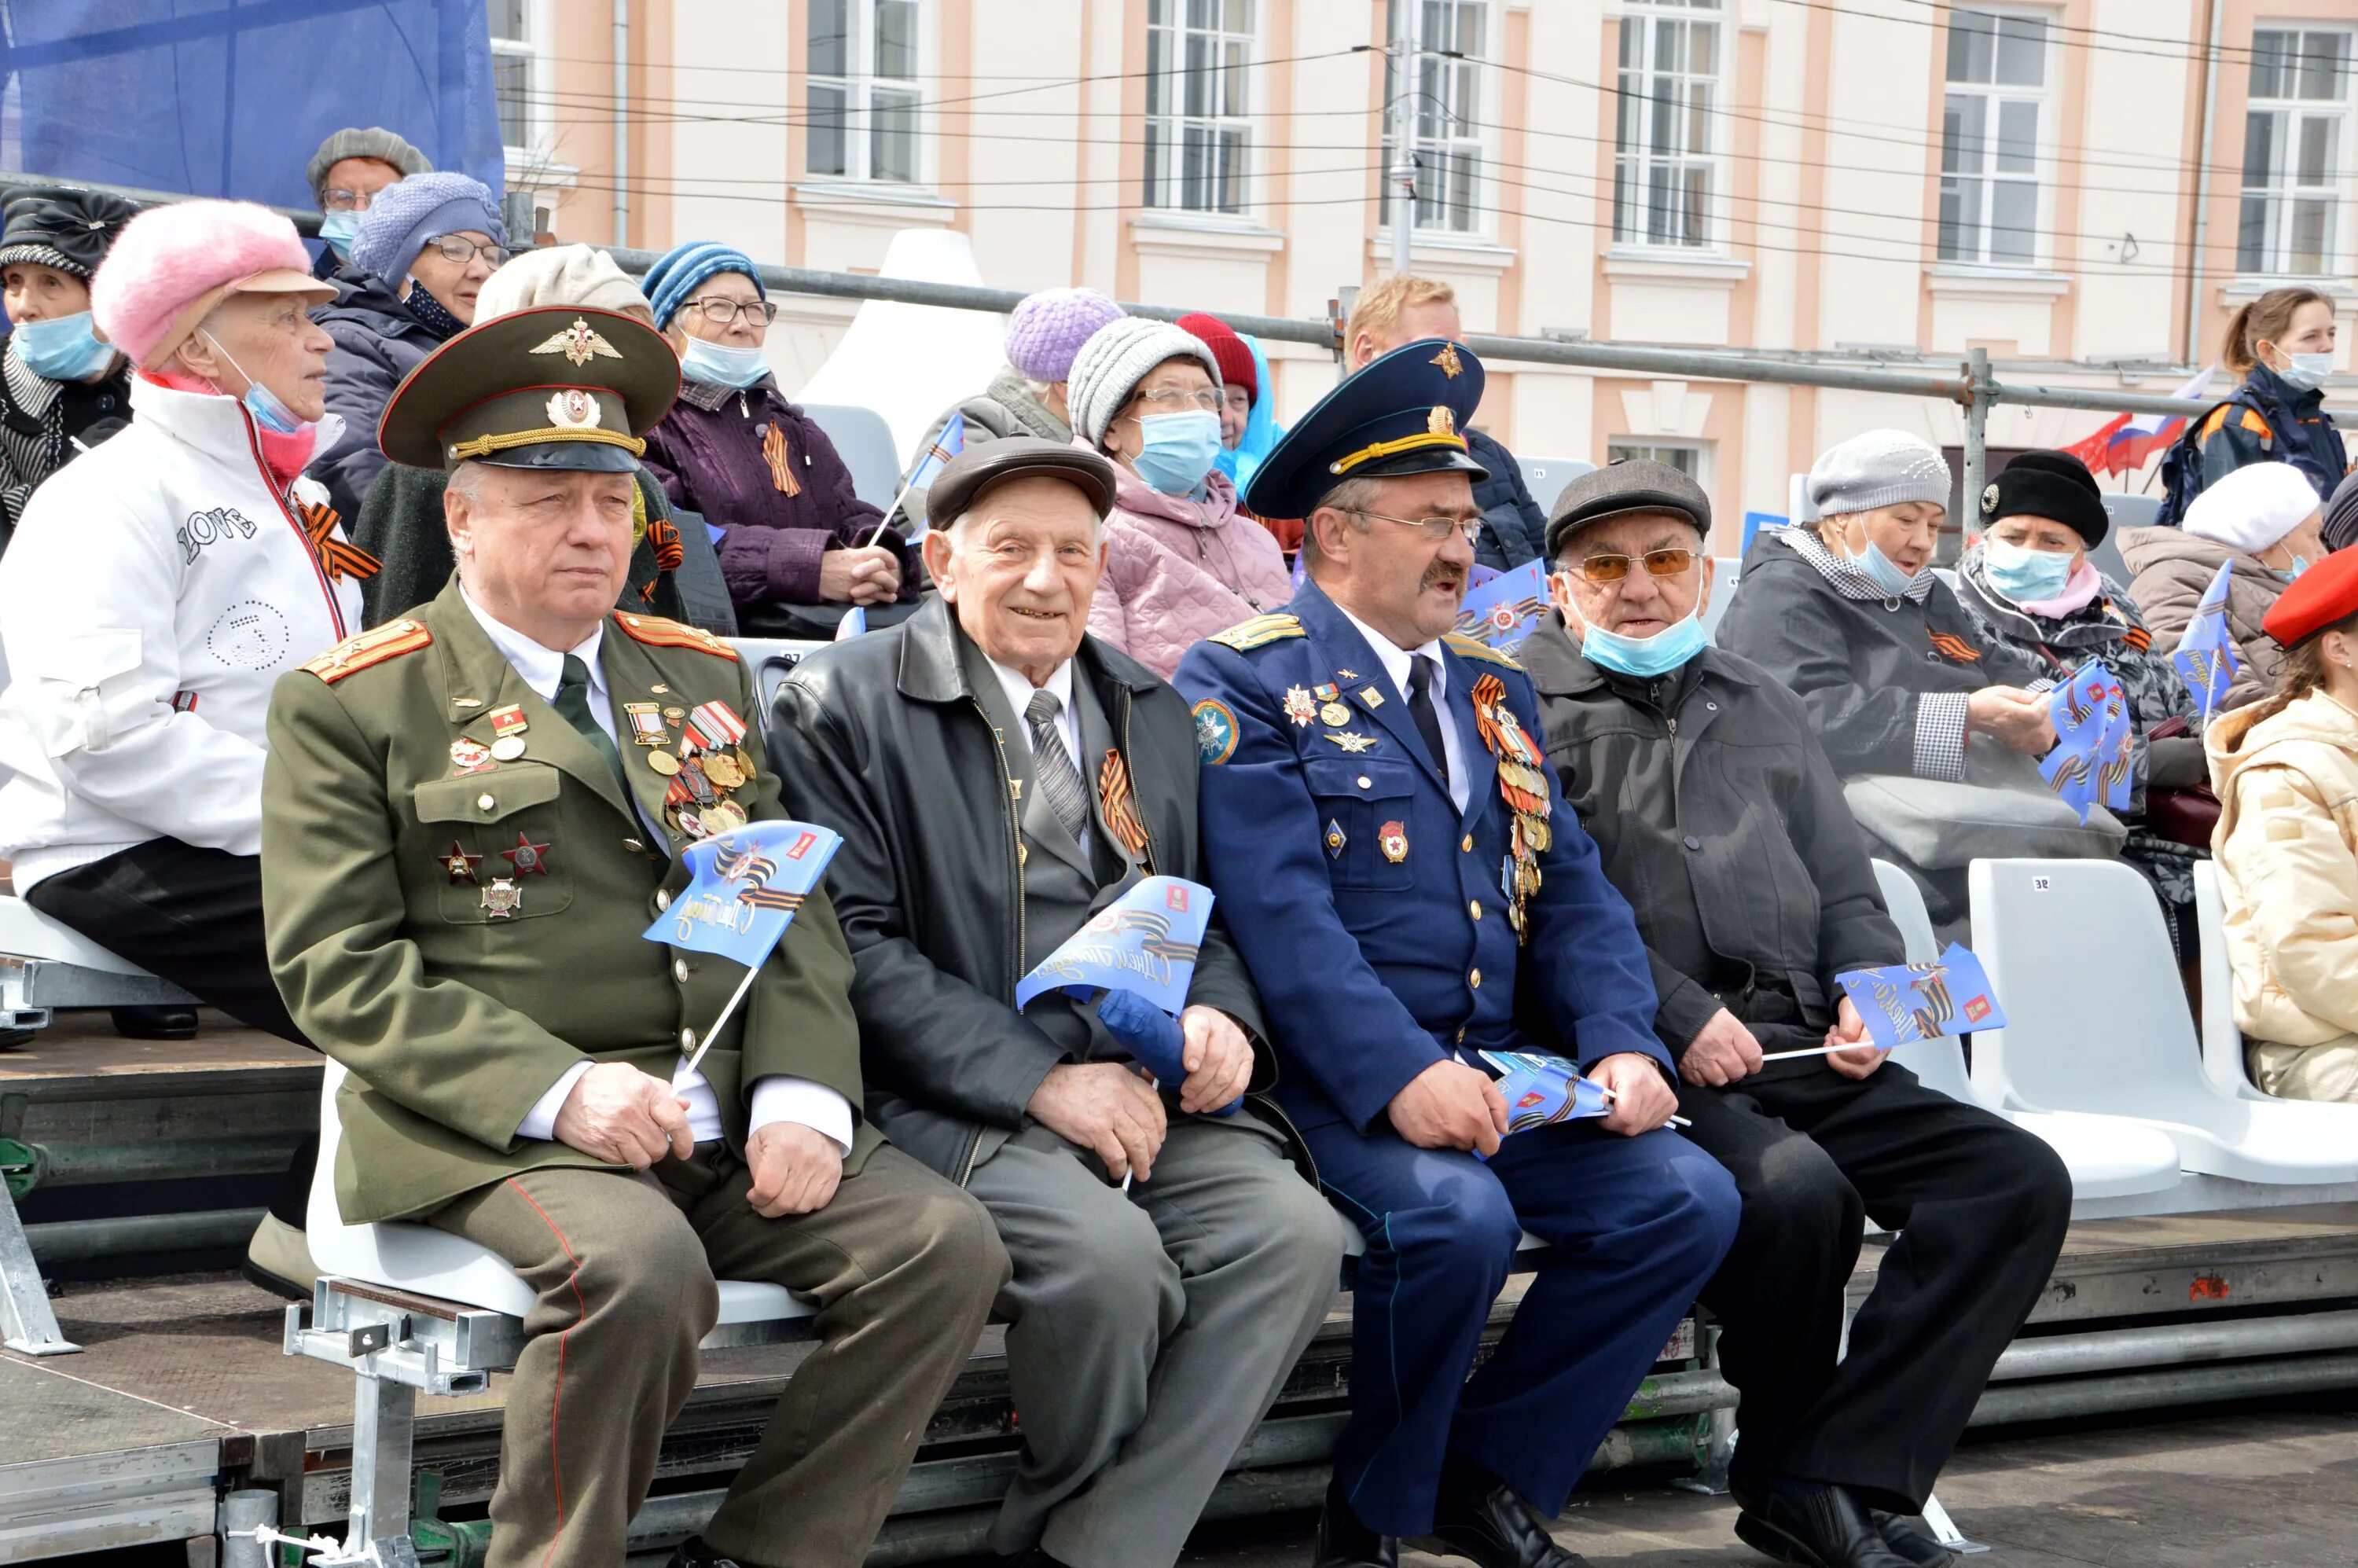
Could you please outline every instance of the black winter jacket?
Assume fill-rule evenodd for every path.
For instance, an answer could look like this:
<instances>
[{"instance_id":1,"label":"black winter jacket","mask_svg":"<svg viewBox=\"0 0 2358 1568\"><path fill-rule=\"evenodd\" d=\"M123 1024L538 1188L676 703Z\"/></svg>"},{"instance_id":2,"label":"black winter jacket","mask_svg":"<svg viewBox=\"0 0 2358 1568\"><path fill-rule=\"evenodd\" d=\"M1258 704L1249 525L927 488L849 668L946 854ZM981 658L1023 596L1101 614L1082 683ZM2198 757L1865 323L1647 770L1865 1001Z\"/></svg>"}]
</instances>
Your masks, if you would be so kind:
<instances>
[{"instance_id":1,"label":"black winter jacket","mask_svg":"<svg viewBox=\"0 0 2358 1568\"><path fill-rule=\"evenodd\" d=\"M1961 726L1963 699L1989 686L2028 687L2047 673L2013 649L1981 644L1975 625L1952 591L1936 579L1921 599L1851 600L1776 531L1764 529L1743 563L1740 584L1714 636L1717 646L1750 661L1793 690L1838 774L1918 774L1920 716L1952 710ZM1963 747L1955 773L1926 772L1923 776L1963 777Z\"/></svg>"},{"instance_id":2,"label":"black winter jacket","mask_svg":"<svg viewBox=\"0 0 2358 1568\"><path fill-rule=\"evenodd\" d=\"M356 519L373 481L387 462L377 443L377 426L393 392L410 371L445 341L423 322L381 281L346 266L330 277L341 291L337 299L312 311L312 318L335 341L328 361L326 407L347 421L338 443L316 455L306 471L327 486L331 505L348 524Z\"/></svg>"},{"instance_id":3,"label":"black winter jacket","mask_svg":"<svg viewBox=\"0 0 2358 1568\"><path fill-rule=\"evenodd\" d=\"M1529 491L1512 454L1498 440L1478 429L1467 431L1468 454L1487 470L1487 478L1473 486L1473 500L1484 514L1484 528L1476 547L1477 561L1500 571L1519 567L1543 553L1546 519Z\"/></svg>"},{"instance_id":4,"label":"black winter jacket","mask_svg":"<svg viewBox=\"0 0 2358 1568\"><path fill-rule=\"evenodd\" d=\"M1840 971L1904 962L1904 947L1875 883L1867 849L1801 702L1758 665L1712 648L1672 673L1649 681L1602 671L1583 658L1566 633L1560 611L1550 611L1518 652L1537 689L1546 749L1568 801L1597 844L1606 875L1632 904L1660 996L1656 1032L1675 1056L1724 1006L1773 1050L1814 1046L1833 1021ZM1823 1070L1814 1059L1784 1065Z\"/></svg>"},{"instance_id":5,"label":"black winter jacket","mask_svg":"<svg viewBox=\"0 0 2358 1568\"><path fill-rule=\"evenodd\" d=\"M2255 364L2225 405L2208 416L2195 438L2201 444L2203 485L2206 489L2236 469L2255 462L2277 460L2289 463L2305 475L2322 499L2331 493L2350 469L2344 438L2322 411L2323 389L2299 390L2288 384L2265 364Z\"/></svg>"},{"instance_id":6,"label":"black winter jacket","mask_svg":"<svg viewBox=\"0 0 2358 1568\"><path fill-rule=\"evenodd\" d=\"M827 888L857 964L852 998L860 1020L869 1116L893 1143L954 1181L965 1182L984 1129L1021 1130L1031 1097L1052 1067L1085 1055L1090 1024L1055 997L1017 1012L1011 999L1022 968L1021 835L1001 744L967 677L951 606L931 594L906 622L815 652L786 679L772 711L767 744L789 812L839 830L845 840L827 871ZM1143 665L1090 637L1076 655L1076 678L1089 682L1123 748L1153 872L1206 881L1197 818L1198 744L1186 702ZM1242 960L1215 912L1192 980L1188 1000L1225 1011L1257 1039L1256 1092L1275 1079L1260 1004Z\"/></svg>"}]
</instances>

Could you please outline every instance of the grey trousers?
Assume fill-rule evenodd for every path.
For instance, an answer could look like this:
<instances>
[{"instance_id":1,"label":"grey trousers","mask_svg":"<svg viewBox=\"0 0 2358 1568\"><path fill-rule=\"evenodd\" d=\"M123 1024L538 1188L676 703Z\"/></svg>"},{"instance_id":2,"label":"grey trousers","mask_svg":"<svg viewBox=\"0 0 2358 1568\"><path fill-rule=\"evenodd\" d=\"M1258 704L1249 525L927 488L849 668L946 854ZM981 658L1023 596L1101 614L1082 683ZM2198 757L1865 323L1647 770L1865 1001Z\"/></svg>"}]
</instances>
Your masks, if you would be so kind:
<instances>
[{"instance_id":1,"label":"grey trousers","mask_svg":"<svg viewBox=\"0 0 2358 1568\"><path fill-rule=\"evenodd\" d=\"M696 1386L698 1341L717 1316L716 1277L774 1281L817 1299L819 1344L793 1375L759 1444L703 1533L708 1546L752 1568L857 1568L864 1563L934 1411L968 1359L1005 1270L1004 1255L978 1204L892 1147L876 1150L822 1211L766 1220L749 1206L747 1169L719 1144L703 1144L689 1160L663 1160L647 1174L569 1168L532 1171L470 1193L427 1217L429 1224L481 1243L510 1261L537 1294L506 1401L489 1568L623 1568L627 1525L650 1489L664 1431Z\"/></svg>"},{"instance_id":2,"label":"grey trousers","mask_svg":"<svg viewBox=\"0 0 2358 1568\"><path fill-rule=\"evenodd\" d=\"M967 1186L995 1218L1014 1270L996 1305L1011 1322L1006 1341L1013 1398L1025 1444L1016 1478L989 1536L992 1550L1011 1556L1037 1544L1070 1568L1170 1568L1230 1460L1268 1408L1335 1299L1346 1233L1328 1203L1286 1162L1279 1135L1246 1109L1228 1119L1176 1116L1149 1180L1124 1195L1094 1155L1033 1123L975 1170Z\"/></svg>"}]
</instances>

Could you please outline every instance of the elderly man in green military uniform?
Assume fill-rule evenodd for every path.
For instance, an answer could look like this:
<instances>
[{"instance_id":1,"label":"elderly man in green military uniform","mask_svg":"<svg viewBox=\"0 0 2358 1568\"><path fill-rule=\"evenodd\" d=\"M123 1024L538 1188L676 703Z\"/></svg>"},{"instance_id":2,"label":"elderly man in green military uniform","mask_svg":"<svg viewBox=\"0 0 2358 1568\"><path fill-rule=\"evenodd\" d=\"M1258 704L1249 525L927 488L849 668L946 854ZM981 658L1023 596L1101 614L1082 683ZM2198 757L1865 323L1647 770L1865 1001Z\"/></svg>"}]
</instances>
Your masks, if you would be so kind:
<instances>
[{"instance_id":1,"label":"elderly man in green military uniform","mask_svg":"<svg viewBox=\"0 0 2358 1568\"><path fill-rule=\"evenodd\" d=\"M672 351L648 328L611 312L525 311L460 334L414 371L388 406L380 441L394 461L452 470L444 507L459 570L436 601L323 654L275 688L264 806L263 861L270 957L279 987L304 1030L348 1068L337 1198L348 1221L417 1218L495 1250L539 1293L507 1401L491 1568L621 1568L628 1522L648 1490L663 1431L695 1385L698 1344L717 1315L716 1276L777 1281L817 1302L818 1340L704 1536L675 1553L674 1563L856 1564L863 1562L931 1414L967 1357L1009 1265L990 1217L977 1201L888 1146L864 1120L849 957L830 903L812 892L719 1038L689 1062L744 970L640 935L688 881L680 852L695 839L779 813L776 783L743 745L753 689L729 645L688 626L611 610L631 555L633 459L678 384Z\"/></svg>"}]
</instances>

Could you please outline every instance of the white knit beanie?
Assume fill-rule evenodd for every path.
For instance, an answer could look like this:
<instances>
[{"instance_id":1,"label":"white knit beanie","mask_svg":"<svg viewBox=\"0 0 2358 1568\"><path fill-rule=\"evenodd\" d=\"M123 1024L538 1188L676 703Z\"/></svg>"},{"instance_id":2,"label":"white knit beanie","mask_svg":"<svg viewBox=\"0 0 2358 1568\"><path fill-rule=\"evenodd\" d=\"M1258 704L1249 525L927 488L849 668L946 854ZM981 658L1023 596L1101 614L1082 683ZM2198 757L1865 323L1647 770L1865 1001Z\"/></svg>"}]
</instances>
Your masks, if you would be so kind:
<instances>
[{"instance_id":1,"label":"white knit beanie","mask_svg":"<svg viewBox=\"0 0 2358 1568\"><path fill-rule=\"evenodd\" d=\"M1809 496L1823 516L1861 513L1916 502L1947 505L1952 486L1952 474L1941 452L1920 438L1900 429L1883 428L1866 431L1832 447L1818 458L1808 477Z\"/></svg>"},{"instance_id":2,"label":"white knit beanie","mask_svg":"<svg viewBox=\"0 0 2358 1568\"><path fill-rule=\"evenodd\" d=\"M2300 471L2286 462L2267 460L2239 467L2210 486L2189 506L2181 524L2184 533L2223 546L2237 555L2255 555L2272 547L2322 507L2320 498Z\"/></svg>"},{"instance_id":3,"label":"white knit beanie","mask_svg":"<svg viewBox=\"0 0 2358 1568\"><path fill-rule=\"evenodd\" d=\"M1108 428L1140 384L1160 363L1179 357L1202 364L1217 391L1222 385L1219 369L1208 344L1174 324L1125 316L1102 327L1085 342L1075 358L1067 380L1066 397L1075 429L1093 446L1101 443Z\"/></svg>"},{"instance_id":4,"label":"white knit beanie","mask_svg":"<svg viewBox=\"0 0 2358 1568\"><path fill-rule=\"evenodd\" d=\"M567 306L600 308L620 312L633 308L652 311L646 297L605 252L579 243L524 252L498 269L482 285L477 299L475 321L479 324L527 308Z\"/></svg>"}]
</instances>

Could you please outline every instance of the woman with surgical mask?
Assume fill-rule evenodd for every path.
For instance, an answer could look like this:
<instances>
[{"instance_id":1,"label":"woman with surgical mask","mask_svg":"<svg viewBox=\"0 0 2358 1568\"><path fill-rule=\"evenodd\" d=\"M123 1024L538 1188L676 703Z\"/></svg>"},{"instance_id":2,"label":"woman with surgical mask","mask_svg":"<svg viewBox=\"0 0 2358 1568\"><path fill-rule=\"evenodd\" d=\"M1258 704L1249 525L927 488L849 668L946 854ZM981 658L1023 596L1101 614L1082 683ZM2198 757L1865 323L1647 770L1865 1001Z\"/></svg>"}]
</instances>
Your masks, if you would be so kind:
<instances>
[{"instance_id":1,"label":"woman with surgical mask","mask_svg":"<svg viewBox=\"0 0 2358 1568\"><path fill-rule=\"evenodd\" d=\"M1282 550L1269 532L1239 511L1235 484L1215 466L1222 447L1223 383L1212 346L1179 325L1125 317L1101 327L1082 347L1072 364L1067 394L1077 444L1091 447L1114 460L1117 501L1104 525L1105 569L1090 608L1089 632L1169 679L1185 650L1205 637L1287 602L1293 593Z\"/></svg>"},{"instance_id":2,"label":"woman with surgical mask","mask_svg":"<svg viewBox=\"0 0 2358 1568\"><path fill-rule=\"evenodd\" d=\"M914 547L855 492L851 473L820 425L782 393L766 358L766 339L777 314L749 256L717 242L690 241L660 256L642 282L657 326L681 357L682 391L665 419L649 435L642 464L660 480L675 509L696 514L718 535L717 548L741 630L752 635L829 639L855 606L870 628L893 623L915 610L922 568Z\"/></svg>"},{"instance_id":3,"label":"woman with surgical mask","mask_svg":"<svg viewBox=\"0 0 2358 1568\"><path fill-rule=\"evenodd\" d=\"M90 310L90 279L136 207L120 199L96 191L63 189L26 192L8 201L0 232L0 280L11 330L0 368L0 549L18 521L34 489L66 462L121 428L128 417L129 366L117 350L97 338Z\"/></svg>"},{"instance_id":4,"label":"woman with surgical mask","mask_svg":"<svg viewBox=\"0 0 2358 1568\"><path fill-rule=\"evenodd\" d=\"M2309 287L2275 288L2240 308L2228 320L2220 356L2222 366L2242 382L2183 438L2200 449L2201 485L2207 489L2243 467L2269 462L2286 463L2303 475L2319 499L2330 494L2349 467L2343 438L2322 411L2324 383L2338 364L2336 308L2329 296Z\"/></svg>"},{"instance_id":5,"label":"woman with surgical mask","mask_svg":"<svg viewBox=\"0 0 2358 1568\"><path fill-rule=\"evenodd\" d=\"M2161 836L2146 827L2148 788L2187 788L2206 783L2200 708L2170 662L2171 643L2158 644L2133 597L2091 561L2090 551L2105 539L2110 525L2097 481L2080 460L2062 451L2032 451L2015 458L1989 481L1977 503L1982 535L1959 562L1957 593L1985 645L2009 648L2042 666L2059 685L2094 660L2118 680L2126 701L2133 736L2130 806L2118 814L2131 829L2123 857L2147 873L2184 936L2191 934L2193 848Z\"/></svg>"},{"instance_id":6,"label":"woman with surgical mask","mask_svg":"<svg viewBox=\"0 0 2358 1568\"><path fill-rule=\"evenodd\" d=\"M2159 647L2174 650L2223 568L2232 562L2225 599L2225 626L2237 657L2237 670L2221 707L2233 709L2260 700L2275 689L2283 667L2283 650L2262 630L2266 615L2294 579L2324 557L2322 505L2304 475L2288 463L2263 461L2237 470L2197 496L2179 527L2153 526L2124 530L2120 548L2132 575L2128 589Z\"/></svg>"}]
</instances>

